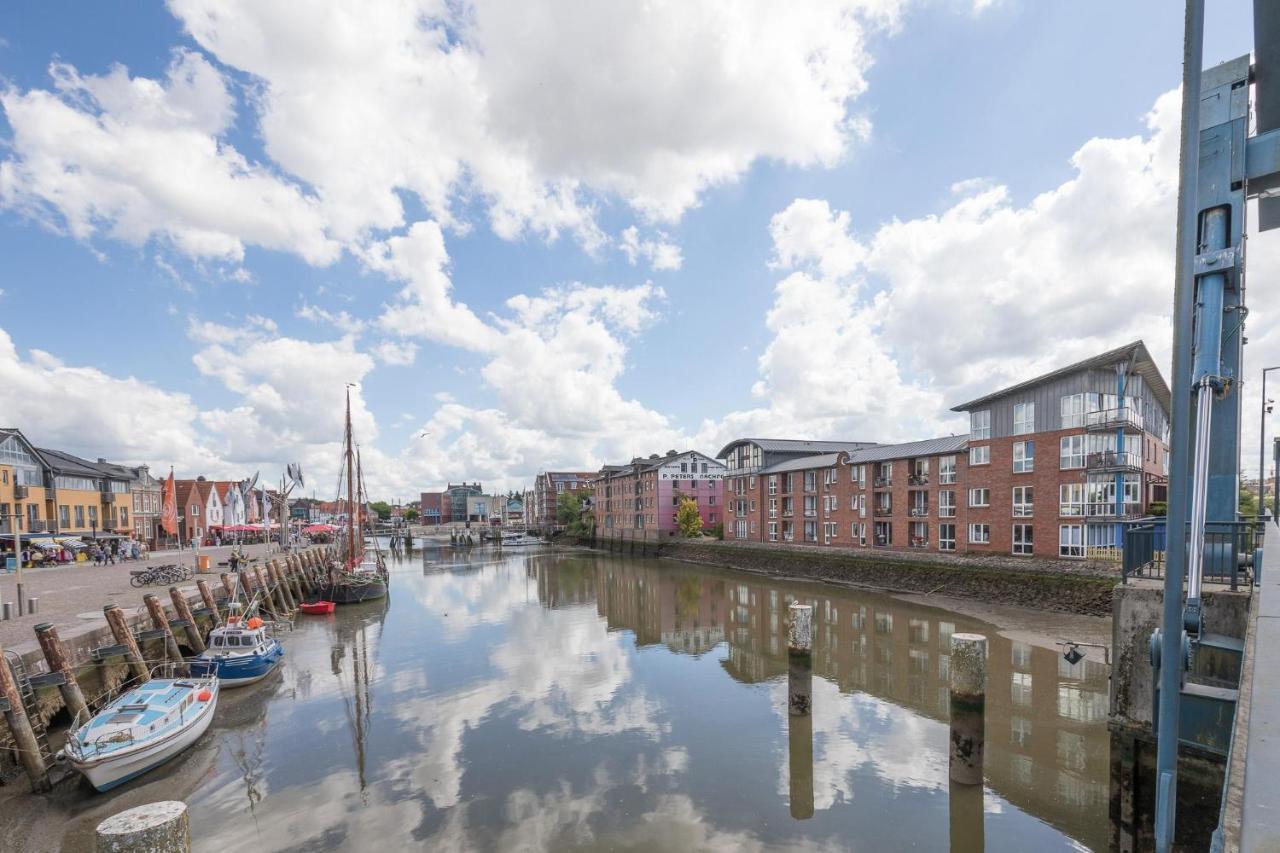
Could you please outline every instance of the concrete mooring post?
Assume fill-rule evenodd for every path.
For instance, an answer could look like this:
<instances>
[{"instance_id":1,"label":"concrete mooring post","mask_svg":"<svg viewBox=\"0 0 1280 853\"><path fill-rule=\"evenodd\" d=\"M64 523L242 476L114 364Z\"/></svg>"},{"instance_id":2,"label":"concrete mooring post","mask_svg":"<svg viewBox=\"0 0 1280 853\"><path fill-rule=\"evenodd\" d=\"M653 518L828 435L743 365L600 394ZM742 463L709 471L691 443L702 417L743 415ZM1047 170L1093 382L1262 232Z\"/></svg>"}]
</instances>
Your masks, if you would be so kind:
<instances>
[{"instance_id":1,"label":"concrete mooring post","mask_svg":"<svg viewBox=\"0 0 1280 853\"><path fill-rule=\"evenodd\" d=\"M798 820L810 819L814 813L812 694L812 606L794 603L789 607L788 644L788 736L790 791L789 796L791 817Z\"/></svg>"},{"instance_id":2,"label":"concrete mooring post","mask_svg":"<svg viewBox=\"0 0 1280 853\"><path fill-rule=\"evenodd\" d=\"M125 615L119 605L111 604L104 606L104 615L115 639L118 644L126 647L126 659L133 677L143 682L149 679L149 670Z\"/></svg>"},{"instance_id":3,"label":"concrete mooring post","mask_svg":"<svg viewBox=\"0 0 1280 853\"><path fill-rule=\"evenodd\" d=\"M964 785L981 785L983 781L983 768L985 744L985 699L987 640L985 636L977 634L957 633L951 639L950 678L950 745L949 774L952 781Z\"/></svg>"},{"instance_id":4,"label":"concrete mooring post","mask_svg":"<svg viewBox=\"0 0 1280 853\"><path fill-rule=\"evenodd\" d=\"M175 637L169 625L168 617L157 596L153 593L146 593L143 599L155 629L163 632L166 655L174 664L181 664L185 662Z\"/></svg>"},{"instance_id":5,"label":"concrete mooring post","mask_svg":"<svg viewBox=\"0 0 1280 853\"><path fill-rule=\"evenodd\" d=\"M0 646L0 698L5 699L8 707L4 712L4 717L12 736L20 761L30 780L34 791L41 792L50 790L51 786L38 741L22 700L16 679L4 654L4 650Z\"/></svg>"},{"instance_id":6,"label":"concrete mooring post","mask_svg":"<svg viewBox=\"0 0 1280 853\"><path fill-rule=\"evenodd\" d=\"M95 835L96 853L189 853L191 848L187 805L179 801L162 801L129 809L105 820L97 826Z\"/></svg>"},{"instance_id":7,"label":"concrete mooring post","mask_svg":"<svg viewBox=\"0 0 1280 853\"><path fill-rule=\"evenodd\" d=\"M61 673L65 682L58 687L67 709L73 720L82 715L87 719L87 705L56 628L49 622L37 624L34 630L50 671Z\"/></svg>"},{"instance_id":8,"label":"concrete mooring post","mask_svg":"<svg viewBox=\"0 0 1280 853\"><path fill-rule=\"evenodd\" d=\"M950 853L985 853L984 803L984 789L982 785L961 784L953 779L949 783L949 821Z\"/></svg>"},{"instance_id":9,"label":"concrete mooring post","mask_svg":"<svg viewBox=\"0 0 1280 853\"><path fill-rule=\"evenodd\" d=\"M190 648L197 654L204 652L206 647L203 637L185 596L176 586L170 586L169 592L175 611L179 618L187 622L186 634Z\"/></svg>"},{"instance_id":10,"label":"concrete mooring post","mask_svg":"<svg viewBox=\"0 0 1280 853\"><path fill-rule=\"evenodd\" d=\"M222 619L218 609L217 603L215 598L205 579L198 579L197 586L203 603L206 609L210 611L213 627L219 627L222 623Z\"/></svg>"}]
</instances>

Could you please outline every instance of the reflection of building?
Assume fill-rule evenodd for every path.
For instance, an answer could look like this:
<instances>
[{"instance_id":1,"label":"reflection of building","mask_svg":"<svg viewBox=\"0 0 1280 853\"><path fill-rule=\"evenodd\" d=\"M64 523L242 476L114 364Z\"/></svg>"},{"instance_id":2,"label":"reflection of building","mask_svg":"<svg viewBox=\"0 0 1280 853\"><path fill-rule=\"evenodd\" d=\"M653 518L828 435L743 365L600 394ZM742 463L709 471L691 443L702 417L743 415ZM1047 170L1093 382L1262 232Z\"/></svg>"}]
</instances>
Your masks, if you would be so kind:
<instances>
[{"instance_id":1,"label":"reflection of building","mask_svg":"<svg viewBox=\"0 0 1280 853\"><path fill-rule=\"evenodd\" d=\"M950 635L958 631L978 631L988 636L990 650L986 704L986 777L991 787L1018 807L1045 820L1094 849L1105 849L1109 839L1107 823L1098 818L1107 812L1109 740L1106 728L1108 669L1090 657L1072 666L1053 650L1012 641L993 632L990 626L932 608L873 594L858 595L806 585L637 562L594 559L594 582L588 585L580 567L589 561L575 559L569 576L559 579L554 563L530 569L538 577L540 600L549 606L580 604L594 591L597 608L612 630L632 630L639 646L661 643L674 651L701 654L727 640L722 667L733 679L751 684L787 677L787 607L795 600L813 606L813 675L835 684L842 693L863 693L945 723L949 716Z\"/></svg>"},{"instance_id":2,"label":"reflection of building","mask_svg":"<svg viewBox=\"0 0 1280 853\"><path fill-rule=\"evenodd\" d=\"M795 587L798 597L783 583L733 583L728 590L727 636L731 647L723 666L735 679L754 682L786 676L786 609L794 599L814 606L814 675L836 682L842 692L864 692L945 722L949 717L949 646L951 633L974 629L989 636L985 771L989 784L1016 805L1032 814L1066 816L1061 829L1101 850L1108 844L1107 827L1095 818L1107 810L1109 745L1107 732L1108 670L1102 662L1086 659L1072 667L1054 651L1007 639L984 626L932 609L873 595L861 600L834 594L813 595L815 587Z\"/></svg>"}]
</instances>

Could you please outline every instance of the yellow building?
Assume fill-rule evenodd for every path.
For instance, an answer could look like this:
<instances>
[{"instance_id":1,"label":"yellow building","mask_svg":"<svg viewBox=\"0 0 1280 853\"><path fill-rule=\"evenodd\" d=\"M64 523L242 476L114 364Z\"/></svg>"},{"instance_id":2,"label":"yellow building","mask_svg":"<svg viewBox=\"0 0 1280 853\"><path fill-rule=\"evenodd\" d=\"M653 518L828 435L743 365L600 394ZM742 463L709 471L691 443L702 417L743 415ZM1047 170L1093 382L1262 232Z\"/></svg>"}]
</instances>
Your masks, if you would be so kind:
<instances>
[{"instance_id":1,"label":"yellow building","mask_svg":"<svg viewBox=\"0 0 1280 853\"><path fill-rule=\"evenodd\" d=\"M95 463L61 451L41 447L38 452L48 466L54 494L50 502L57 532L75 536L132 534L132 508L131 479L127 470L102 460Z\"/></svg>"},{"instance_id":2,"label":"yellow building","mask_svg":"<svg viewBox=\"0 0 1280 853\"><path fill-rule=\"evenodd\" d=\"M25 533L44 533L53 530L53 508L49 489L46 488L48 467L39 453L17 429L0 429L0 534L12 534L15 530Z\"/></svg>"}]
</instances>

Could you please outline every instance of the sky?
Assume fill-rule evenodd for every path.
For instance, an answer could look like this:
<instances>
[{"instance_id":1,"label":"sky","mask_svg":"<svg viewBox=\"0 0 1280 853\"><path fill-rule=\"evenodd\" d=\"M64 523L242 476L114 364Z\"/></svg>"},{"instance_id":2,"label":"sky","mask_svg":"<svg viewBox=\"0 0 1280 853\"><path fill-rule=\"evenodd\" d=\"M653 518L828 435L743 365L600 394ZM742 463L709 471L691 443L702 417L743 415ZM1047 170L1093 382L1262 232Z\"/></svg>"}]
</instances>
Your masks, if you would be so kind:
<instances>
[{"instance_id":1,"label":"sky","mask_svg":"<svg viewBox=\"0 0 1280 853\"><path fill-rule=\"evenodd\" d=\"M1142 337L1168 375L1182 37L1181 3L994 0L632 0L307 0L267 4L246 0L5 3L0 20L0 425L20 427L35 444L191 476L275 478L286 462L300 461L317 497L335 491L347 389L371 493L392 500L467 478L497 490L525 486L539 470L584 470L667 449L716 450L741 435L897 442L966 431L950 407L985 392ZM1255 285L1280 268L1280 236L1251 239L1247 374L1280 361L1280 336L1269 332L1280 298ZM1250 0L1208 4L1206 65L1250 52ZM1244 467L1256 469L1258 389L1244 382Z\"/></svg>"}]
</instances>

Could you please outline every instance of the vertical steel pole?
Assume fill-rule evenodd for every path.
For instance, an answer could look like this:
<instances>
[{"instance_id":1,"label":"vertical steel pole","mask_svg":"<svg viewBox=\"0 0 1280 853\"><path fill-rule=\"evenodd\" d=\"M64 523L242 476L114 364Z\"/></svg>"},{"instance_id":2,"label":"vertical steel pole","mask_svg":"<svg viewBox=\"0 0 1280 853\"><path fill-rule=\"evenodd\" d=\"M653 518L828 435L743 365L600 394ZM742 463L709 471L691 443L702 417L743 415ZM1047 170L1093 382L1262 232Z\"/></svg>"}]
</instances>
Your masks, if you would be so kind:
<instances>
[{"instance_id":1,"label":"vertical steel pole","mask_svg":"<svg viewBox=\"0 0 1280 853\"><path fill-rule=\"evenodd\" d=\"M1193 262L1196 251L1198 210L1197 196L1202 43L1203 39L1203 0L1186 0L1185 16L1174 299L1174 343L1172 424L1166 566L1162 622L1156 789L1156 845L1159 853L1171 851L1176 817L1177 757L1181 682L1182 586L1186 565L1186 532L1190 493L1191 385L1194 302Z\"/></svg>"},{"instance_id":2,"label":"vertical steel pole","mask_svg":"<svg viewBox=\"0 0 1280 853\"><path fill-rule=\"evenodd\" d=\"M1263 368L1262 377L1260 415L1259 459L1257 507L1255 521L1260 530L1265 501L1264 497L1265 483L1265 428L1267 409L1266 386L1268 373L1273 370L1280 369L1276 367Z\"/></svg>"}]
</instances>

